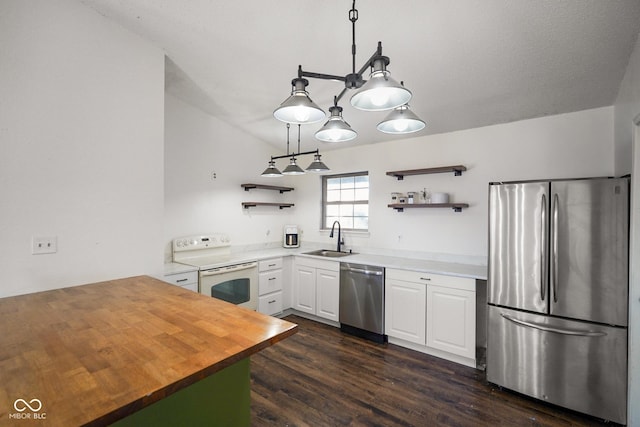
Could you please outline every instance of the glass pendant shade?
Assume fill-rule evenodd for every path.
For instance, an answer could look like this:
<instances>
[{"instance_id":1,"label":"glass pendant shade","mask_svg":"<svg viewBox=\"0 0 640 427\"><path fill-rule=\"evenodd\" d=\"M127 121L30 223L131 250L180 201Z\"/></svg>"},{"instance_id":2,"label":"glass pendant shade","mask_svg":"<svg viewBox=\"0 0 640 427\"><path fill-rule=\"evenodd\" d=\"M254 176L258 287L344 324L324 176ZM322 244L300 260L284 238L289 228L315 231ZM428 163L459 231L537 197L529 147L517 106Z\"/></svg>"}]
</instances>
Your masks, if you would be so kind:
<instances>
[{"instance_id":1,"label":"glass pendant shade","mask_svg":"<svg viewBox=\"0 0 640 427\"><path fill-rule=\"evenodd\" d=\"M330 108L330 117L323 127L315 133L315 137L319 140L327 142L342 142L351 140L356 138L357 134L343 118L342 115L342 107L334 106Z\"/></svg>"},{"instance_id":2,"label":"glass pendant shade","mask_svg":"<svg viewBox=\"0 0 640 427\"><path fill-rule=\"evenodd\" d=\"M309 166L306 170L312 172L323 172L331 170L321 161L321 155L319 154L315 154L314 156L314 160Z\"/></svg>"},{"instance_id":3,"label":"glass pendant shade","mask_svg":"<svg viewBox=\"0 0 640 427\"><path fill-rule=\"evenodd\" d=\"M290 163L282 172L283 175L300 175L305 173L305 171L297 165L295 157L291 157Z\"/></svg>"},{"instance_id":4,"label":"glass pendant shade","mask_svg":"<svg viewBox=\"0 0 640 427\"><path fill-rule=\"evenodd\" d=\"M409 106L406 104L396 108L391 112L387 116L384 120L377 125L377 129L382 132L390 134L405 134L419 131L423 129L426 125L424 121L420 119L417 115L410 110Z\"/></svg>"},{"instance_id":5,"label":"glass pendant shade","mask_svg":"<svg viewBox=\"0 0 640 427\"><path fill-rule=\"evenodd\" d=\"M323 120L326 116L325 112L310 99L305 89L308 84L307 79L297 78L292 81L293 89L292 93L273 113L275 118L286 123L302 124L315 123Z\"/></svg>"},{"instance_id":6,"label":"glass pendant shade","mask_svg":"<svg viewBox=\"0 0 640 427\"><path fill-rule=\"evenodd\" d=\"M373 70L368 81L351 97L351 104L356 108L367 111L380 111L389 110L405 104L411 99L412 95L410 91L390 77L389 73L386 69L386 64L389 58L381 57L373 61Z\"/></svg>"},{"instance_id":7,"label":"glass pendant shade","mask_svg":"<svg viewBox=\"0 0 640 427\"><path fill-rule=\"evenodd\" d=\"M277 177L282 176L282 174L275 166L275 161L271 160L268 167L261 175L261 176L268 177Z\"/></svg>"}]
</instances>

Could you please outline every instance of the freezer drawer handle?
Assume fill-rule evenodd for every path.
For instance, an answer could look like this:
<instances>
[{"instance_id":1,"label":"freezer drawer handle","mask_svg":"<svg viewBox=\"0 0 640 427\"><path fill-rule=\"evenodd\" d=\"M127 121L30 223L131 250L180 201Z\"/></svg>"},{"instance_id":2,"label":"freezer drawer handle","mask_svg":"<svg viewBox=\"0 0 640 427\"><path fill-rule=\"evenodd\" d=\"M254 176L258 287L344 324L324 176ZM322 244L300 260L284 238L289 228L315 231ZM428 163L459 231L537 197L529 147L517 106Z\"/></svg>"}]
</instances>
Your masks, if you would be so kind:
<instances>
[{"instance_id":1,"label":"freezer drawer handle","mask_svg":"<svg viewBox=\"0 0 640 427\"><path fill-rule=\"evenodd\" d=\"M367 275L372 275L379 276L383 275L383 271L377 271L365 269L355 268L348 268L347 271L352 272L359 273Z\"/></svg>"},{"instance_id":2,"label":"freezer drawer handle","mask_svg":"<svg viewBox=\"0 0 640 427\"><path fill-rule=\"evenodd\" d=\"M545 325L540 324L533 322L529 322L517 319L509 315L505 314L501 314L502 317L512 322L520 325L537 329L544 331L567 335L581 336L594 337L601 336L605 336L607 333L600 331L588 331L582 330L564 329L556 328Z\"/></svg>"},{"instance_id":3,"label":"freezer drawer handle","mask_svg":"<svg viewBox=\"0 0 640 427\"><path fill-rule=\"evenodd\" d=\"M540 288L541 300L544 301L546 296L545 294L545 290L547 286L546 280L545 259L545 251L546 243L545 239L546 231L546 197L543 193L541 200L541 226L540 239L541 243L540 248Z\"/></svg>"},{"instance_id":4,"label":"freezer drawer handle","mask_svg":"<svg viewBox=\"0 0 640 427\"><path fill-rule=\"evenodd\" d=\"M553 227L552 256L553 265L552 276L553 303L557 303L558 299L558 292L557 288L558 278L558 238L559 202L559 198L557 193L554 194L553 213Z\"/></svg>"}]
</instances>

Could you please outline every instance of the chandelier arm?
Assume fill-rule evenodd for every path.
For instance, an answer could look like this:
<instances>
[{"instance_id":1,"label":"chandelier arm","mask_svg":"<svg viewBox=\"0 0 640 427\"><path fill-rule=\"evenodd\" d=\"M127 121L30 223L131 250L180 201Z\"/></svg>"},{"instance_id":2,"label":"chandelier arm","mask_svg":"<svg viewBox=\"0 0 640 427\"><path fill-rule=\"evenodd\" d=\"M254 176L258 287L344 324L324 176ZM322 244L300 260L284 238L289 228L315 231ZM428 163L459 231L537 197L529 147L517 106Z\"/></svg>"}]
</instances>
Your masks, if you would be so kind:
<instances>
[{"instance_id":1,"label":"chandelier arm","mask_svg":"<svg viewBox=\"0 0 640 427\"><path fill-rule=\"evenodd\" d=\"M321 79L328 80L333 80L345 82L346 81L346 77L342 76L332 75L328 74L304 71L300 68L298 73L300 78L301 77L305 77Z\"/></svg>"},{"instance_id":2,"label":"chandelier arm","mask_svg":"<svg viewBox=\"0 0 640 427\"><path fill-rule=\"evenodd\" d=\"M313 154L319 154L319 149L315 149L317 150L313 150L304 152L293 153L284 155L275 156L271 156L272 161L273 160L285 158L290 158L290 157L306 155Z\"/></svg>"},{"instance_id":3,"label":"chandelier arm","mask_svg":"<svg viewBox=\"0 0 640 427\"><path fill-rule=\"evenodd\" d=\"M347 92L348 88L346 87L342 89L342 90L338 95L334 97L334 105L337 106L338 102L344 95Z\"/></svg>"}]
</instances>

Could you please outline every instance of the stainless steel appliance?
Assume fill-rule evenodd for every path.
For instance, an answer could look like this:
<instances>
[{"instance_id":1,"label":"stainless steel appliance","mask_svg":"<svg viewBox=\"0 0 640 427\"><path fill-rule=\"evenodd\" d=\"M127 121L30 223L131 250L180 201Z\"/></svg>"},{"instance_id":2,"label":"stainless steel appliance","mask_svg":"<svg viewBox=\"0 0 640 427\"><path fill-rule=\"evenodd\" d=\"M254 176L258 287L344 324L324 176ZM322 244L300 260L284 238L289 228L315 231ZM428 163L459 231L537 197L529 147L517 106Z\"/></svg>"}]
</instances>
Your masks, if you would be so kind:
<instances>
[{"instance_id":1,"label":"stainless steel appliance","mask_svg":"<svg viewBox=\"0 0 640 427\"><path fill-rule=\"evenodd\" d=\"M298 229L297 225L285 225L283 233L283 247L288 248L298 248L300 245Z\"/></svg>"},{"instance_id":2,"label":"stainless steel appliance","mask_svg":"<svg viewBox=\"0 0 640 427\"><path fill-rule=\"evenodd\" d=\"M629 179L598 178L559 181L490 183L488 309L487 381L530 396L611 421L626 424L627 378L628 244L629 210Z\"/></svg>"},{"instance_id":3,"label":"stainless steel appliance","mask_svg":"<svg viewBox=\"0 0 640 427\"><path fill-rule=\"evenodd\" d=\"M191 236L174 239L173 244L173 261L199 268L199 280L198 285L199 293L226 301L256 311L258 304L258 280L257 265L256 261L244 262L232 262L230 248L231 242L228 235L221 233Z\"/></svg>"},{"instance_id":4,"label":"stainless steel appliance","mask_svg":"<svg viewBox=\"0 0 640 427\"><path fill-rule=\"evenodd\" d=\"M343 262L340 266L340 285L339 318L342 331L378 342L386 342L387 338L384 334L384 267L363 265Z\"/></svg>"}]
</instances>

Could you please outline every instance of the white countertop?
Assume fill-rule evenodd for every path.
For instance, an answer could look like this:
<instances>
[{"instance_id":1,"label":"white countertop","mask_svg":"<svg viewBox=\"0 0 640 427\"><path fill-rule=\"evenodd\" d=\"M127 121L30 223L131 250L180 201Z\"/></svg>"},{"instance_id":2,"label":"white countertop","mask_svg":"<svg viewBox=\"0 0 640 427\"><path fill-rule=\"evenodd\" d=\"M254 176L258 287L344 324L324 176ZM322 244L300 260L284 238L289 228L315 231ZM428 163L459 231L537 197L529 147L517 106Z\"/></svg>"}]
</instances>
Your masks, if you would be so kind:
<instances>
[{"instance_id":1,"label":"white countertop","mask_svg":"<svg viewBox=\"0 0 640 427\"><path fill-rule=\"evenodd\" d=\"M357 253L339 258L329 258L304 254L319 248L314 247L292 248L275 247L270 248L233 252L228 259L212 267L222 266L237 263L262 260L277 257L296 255L338 262L347 262L407 270L485 280L487 279L487 266L413 258L375 254ZM173 262L165 265L165 274L173 274L198 270L194 267Z\"/></svg>"}]
</instances>

